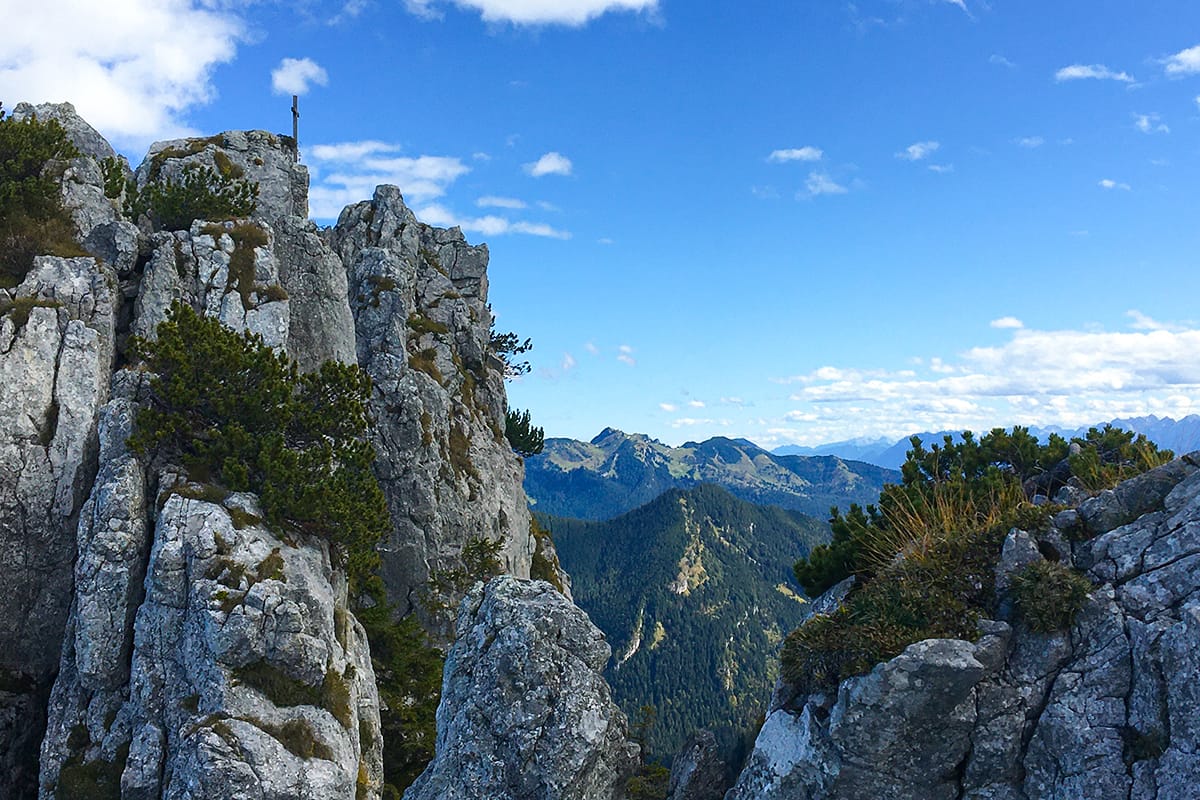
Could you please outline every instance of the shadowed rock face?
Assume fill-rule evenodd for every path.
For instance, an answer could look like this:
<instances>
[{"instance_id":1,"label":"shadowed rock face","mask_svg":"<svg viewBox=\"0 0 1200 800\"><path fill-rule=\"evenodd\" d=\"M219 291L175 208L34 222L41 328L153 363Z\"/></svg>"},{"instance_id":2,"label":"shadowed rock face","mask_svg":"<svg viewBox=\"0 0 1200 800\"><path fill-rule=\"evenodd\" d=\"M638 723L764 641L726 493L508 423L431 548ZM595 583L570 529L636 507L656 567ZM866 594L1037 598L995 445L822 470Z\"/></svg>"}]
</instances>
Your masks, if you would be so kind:
<instances>
[{"instance_id":1,"label":"shadowed rock face","mask_svg":"<svg viewBox=\"0 0 1200 800\"><path fill-rule=\"evenodd\" d=\"M1007 585L1006 574L1039 557L1035 537L1085 571L1096 587L1068 633L1035 634L1018 621L984 621L979 641L933 640L917 643L867 675L844 680L835 694L803 697L774 707L757 741L755 750L727 800L869 798L983 800L1051 800L1055 798L1169 800L1194 797L1200 777L1200 551L1200 454L1192 454L1123 484L1057 516L1050 532L1034 536L1017 530L1010 534L999 569L998 587ZM1095 537L1067 546L1068 534L1082 530Z\"/></svg>"},{"instance_id":2,"label":"shadowed rock face","mask_svg":"<svg viewBox=\"0 0 1200 800\"><path fill-rule=\"evenodd\" d=\"M446 661L442 699L437 712L437 757L405 794L405 800L542 800L606 800L622 795L624 783L637 763L637 746L628 743L626 719L613 702L602 673L611 651L602 634L583 613L547 583L503 576L476 586L462 603L457 626L457 638Z\"/></svg>"}]
</instances>

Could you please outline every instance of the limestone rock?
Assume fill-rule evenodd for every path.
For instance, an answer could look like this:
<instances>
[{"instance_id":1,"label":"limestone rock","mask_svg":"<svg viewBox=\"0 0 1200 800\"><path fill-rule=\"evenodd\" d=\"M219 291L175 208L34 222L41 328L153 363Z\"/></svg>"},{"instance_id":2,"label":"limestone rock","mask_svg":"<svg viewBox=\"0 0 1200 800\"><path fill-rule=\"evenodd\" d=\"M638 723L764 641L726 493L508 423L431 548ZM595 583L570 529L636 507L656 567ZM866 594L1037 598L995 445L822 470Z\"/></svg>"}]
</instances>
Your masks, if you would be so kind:
<instances>
[{"instance_id":1,"label":"limestone rock","mask_svg":"<svg viewBox=\"0 0 1200 800\"><path fill-rule=\"evenodd\" d=\"M726 776L726 765L719 752L716 738L711 731L703 730L695 733L688 739L671 765L668 800L722 800L727 787Z\"/></svg>"},{"instance_id":2,"label":"limestone rock","mask_svg":"<svg viewBox=\"0 0 1200 800\"><path fill-rule=\"evenodd\" d=\"M30 771L15 763L35 752L44 720L41 704L58 663L71 598L76 522L91 483L97 445L97 414L108 397L113 356L116 295L116 277L92 258L39 257L25 279L10 295L0 294L0 405L0 587L0 682L9 685L0 691L0 737L16 736L18 741L0 738L0 796L15 790L5 782ZM7 726L3 719L19 719L19 724Z\"/></svg>"},{"instance_id":3,"label":"limestone rock","mask_svg":"<svg viewBox=\"0 0 1200 800\"><path fill-rule=\"evenodd\" d=\"M458 229L442 230L419 223L395 187L380 186L372 200L346 208L330 235L331 245L347 268L357 337L358 364L372 377L376 470L392 513L393 531L383 551L383 572L390 598L404 613L414 609L415 593L435 579L463 572L462 550L473 538L503 543L502 566L507 573L528 578L534 547L527 502L521 485L523 468L502 434L506 407L503 373L488 352L492 317L487 305L486 248L467 245ZM427 621L448 640L461 590L449 589L440 599L448 611Z\"/></svg>"},{"instance_id":4,"label":"limestone rock","mask_svg":"<svg viewBox=\"0 0 1200 800\"><path fill-rule=\"evenodd\" d=\"M76 603L81 609L112 597L111 587L128 586L143 568L145 592L131 627L116 619L117 644L131 649L129 661L97 658L94 623L88 614L78 613L50 706L50 723L42 752L41 797L51 800L61 784L75 780L82 770L119 774L123 796L151 798L338 798L377 797L382 780L379 704L364 631L347 609L345 587L332 568L327 546L321 541L283 542L258 522L254 496L233 494L220 503L202 498L204 488L165 475L148 560L122 558L138 548L129 547L108 560L109 580L80 586ZM99 519L117 519L128 498L107 481L93 494ZM85 553L91 563L119 550L93 536ZM102 475L119 477L126 454L114 452ZM108 524L104 537L120 539L119 526ZM119 405L110 414L117 425L122 416Z\"/></svg>"},{"instance_id":5,"label":"limestone rock","mask_svg":"<svg viewBox=\"0 0 1200 800\"><path fill-rule=\"evenodd\" d=\"M457 638L446 660L442 698L437 715L437 757L404 795L407 800L495 800L604 800L620 796L626 779L636 765L637 747L627 741L627 720L613 702L601 674L611 652L607 642L586 615L545 582L520 580L504 575L472 590L463 602L457 626Z\"/></svg>"},{"instance_id":6,"label":"limestone rock","mask_svg":"<svg viewBox=\"0 0 1200 800\"><path fill-rule=\"evenodd\" d=\"M842 681L835 702L820 693L772 712L729 800L868 798L961 798L965 800L1152 799L1193 797L1200 776L1200 620L1200 474L1196 456L1186 456L1085 501L1077 514L1064 512L1054 518L1055 531L1038 537L1086 572L1096 587L1068 633L1036 634L999 604L1012 621L984 621L976 643L933 640L918 643L866 675ZM1042 557L1029 535L1016 530L1007 538L997 576L1002 599L1008 574ZM1082 524L1099 536L1069 548L1060 545Z\"/></svg>"}]
</instances>

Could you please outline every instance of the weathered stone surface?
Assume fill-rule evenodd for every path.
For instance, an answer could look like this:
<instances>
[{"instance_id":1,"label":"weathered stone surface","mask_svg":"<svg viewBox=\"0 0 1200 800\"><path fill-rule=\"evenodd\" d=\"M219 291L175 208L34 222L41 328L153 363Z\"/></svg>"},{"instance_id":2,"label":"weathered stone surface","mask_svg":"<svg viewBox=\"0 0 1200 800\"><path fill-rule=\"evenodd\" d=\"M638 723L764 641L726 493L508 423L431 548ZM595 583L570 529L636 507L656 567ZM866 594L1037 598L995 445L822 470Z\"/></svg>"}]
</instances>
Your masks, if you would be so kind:
<instances>
[{"instance_id":1,"label":"weathered stone surface","mask_svg":"<svg viewBox=\"0 0 1200 800\"><path fill-rule=\"evenodd\" d=\"M108 396L113 353L116 282L112 273L91 258L39 257L25 280L11 293L18 305L0 318L0 587L0 676L10 685L29 689L0 695L0 716L22 719L8 731L21 737L21 743L0 739L0 796L17 790L6 783L10 776L29 773L9 760L28 753L29 736L36 742L44 719L37 696L43 699L58 663L71 596L76 520L90 484L96 456L96 416ZM27 718L15 709L36 708Z\"/></svg>"},{"instance_id":2,"label":"weathered stone surface","mask_svg":"<svg viewBox=\"0 0 1200 800\"><path fill-rule=\"evenodd\" d=\"M435 579L463 571L463 547L474 538L504 543L501 555L504 571L528 578L534 546L527 503L521 484L523 467L503 436L506 404L502 369L488 353L492 317L487 305L486 248L468 246L457 229L445 231L418 222L395 187L380 186L373 200L346 208L330 236L333 248L347 267L357 338L358 362L373 379L374 441L378 456L375 468L392 512L393 531L383 551L383 572L390 598L404 613L416 607L415 593ZM448 612L428 618L429 624L448 638L460 592L449 588L441 598Z\"/></svg>"},{"instance_id":3,"label":"weathered stone surface","mask_svg":"<svg viewBox=\"0 0 1200 800\"><path fill-rule=\"evenodd\" d=\"M378 700L364 632L346 608L345 587L333 570L323 541L284 542L253 520L257 510L253 496L233 494L221 504L188 497L202 491L194 484L174 484L167 474L145 572L144 593L132 629L117 620L113 625L124 636L133 633L127 683L102 669L106 663L80 648L79 628L66 652L50 706L50 725L42 750L41 797L50 800L67 772L97 761L115 765L128 797L200 800L200 798L375 798L381 785L382 744ZM137 559L110 561L111 581L99 585L100 598L81 585L76 605L83 607L110 595L104 585L129 585ZM94 496L98 509L104 506L107 489L99 483ZM111 469L101 472L117 476L123 455L116 454ZM89 550L108 549L92 537ZM234 524L231 508L240 512L241 526Z\"/></svg>"},{"instance_id":4,"label":"weathered stone surface","mask_svg":"<svg viewBox=\"0 0 1200 800\"><path fill-rule=\"evenodd\" d=\"M327 360L356 363L356 348L353 317L350 309L346 270L312 223L298 216L283 216L275 222L275 252L279 265L280 279L290 298L291 317L287 349L303 370L314 370Z\"/></svg>"},{"instance_id":5,"label":"weathered stone surface","mask_svg":"<svg viewBox=\"0 0 1200 800\"><path fill-rule=\"evenodd\" d=\"M943 797L967 800L1039 800L1125 798L1140 800L1193 797L1200 782L1200 592L1200 475L1194 455L1172 462L1085 502L1077 514L1064 512L1054 518L1055 531L1038 536L1087 572L1096 587L1068 633L1033 634L1003 601L1000 609L1013 623L985 621L976 643L954 642L962 657L956 664L942 640L918 643L866 676L843 681L834 705L825 694L773 711L729 800ZM997 576L1002 598L1007 575L1042 556L1028 535L1017 530L1008 537ZM1066 538L1080 531L1080 520L1097 538L1065 547ZM970 700L948 709L965 690Z\"/></svg>"},{"instance_id":6,"label":"weathered stone surface","mask_svg":"<svg viewBox=\"0 0 1200 800\"><path fill-rule=\"evenodd\" d=\"M611 652L601 633L582 612L547 583L502 576L472 590L462 604L457 627L457 638L446 659L442 699L437 712L437 757L404 795L407 800L604 800L620 796L625 780L636 765L637 747L627 741L626 719L613 702L601 674Z\"/></svg>"},{"instance_id":7,"label":"weathered stone surface","mask_svg":"<svg viewBox=\"0 0 1200 800\"><path fill-rule=\"evenodd\" d=\"M134 334L153 340L158 324L165 320L172 303L177 300L187 303L232 329L261 335L268 346L284 349L288 341L290 314L290 299L280 286L279 268L271 244L271 229L259 223L211 223L196 221L188 232L158 233L152 239L153 253L145 268L135 308ZM250 266L243 272L236 263L237 258L247 259Z\"/></svg>"},{"instance_id":8,"label":"weathered stone surface","mask_svg":"<svg viewBox=\"0 0 1200 800\"><path fill-rule=\"evenodd\" d=\"M711 731L701 730L690 736L673 761L671 768L668 799L673 800L722 800L728 785L726 777L727 766L719 753L716 737Z\"/></svg>"}]
</instances>

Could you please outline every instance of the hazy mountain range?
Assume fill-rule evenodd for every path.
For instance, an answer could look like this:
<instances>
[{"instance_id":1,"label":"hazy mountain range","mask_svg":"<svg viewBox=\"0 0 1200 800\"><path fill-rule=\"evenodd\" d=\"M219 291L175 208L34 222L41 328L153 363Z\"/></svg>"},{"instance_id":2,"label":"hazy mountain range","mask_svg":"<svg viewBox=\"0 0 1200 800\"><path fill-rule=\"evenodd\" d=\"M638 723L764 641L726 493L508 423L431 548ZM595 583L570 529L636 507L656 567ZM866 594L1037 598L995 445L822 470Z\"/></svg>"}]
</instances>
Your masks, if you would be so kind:
<instances>
[{"instance_id":1,"label":"hazy mountain range","mask_svg":"<svg viewBox=\"0 0 1200 800\"><path fill-rule=\"evenodd\" d=\"M833 456L861 461L890 469L898 469L905 459L911 436L906 436L898 440L886 439L854 439L808 447L789 445L776 448L771 453L781 456ZM1200 449L1200 415L1191 415L1178 420L1149 416L1110 420L1108 424L1146 436L1163 448L1171 449L1179 455ZM1069 439L1075 436L1083 436L1090 427L1103 427L1104 422L1072 429L1057 427L1031 427L1030 431L1043 440L1054 432ZM926 443L940 443L944 435L960 436L961 431L924 432L916 434ZM987 431L975 431L980 435Z\"/></svg>"},{"instance_id":2,"label":"hazy mountain range","mask_svg":"<svg viewBox=\"0 0 1200 800\"><path fill-rule=\"evenodd\" d=\"M816 456L775 455L744 439L715 438L674 448L641 434L628 434L608 427L590 442L559 438L547 439L542 454L526 459L525 490L535 511L580 519L608 519L646 504L672 488L688 489L703 483L717 484L745 501L800 511L825 520L832 506L846 507L851 503L867 504L876 501L884 483L899 481L899 473L871 464L830 455Z\"/></svg>"}]
</instances>

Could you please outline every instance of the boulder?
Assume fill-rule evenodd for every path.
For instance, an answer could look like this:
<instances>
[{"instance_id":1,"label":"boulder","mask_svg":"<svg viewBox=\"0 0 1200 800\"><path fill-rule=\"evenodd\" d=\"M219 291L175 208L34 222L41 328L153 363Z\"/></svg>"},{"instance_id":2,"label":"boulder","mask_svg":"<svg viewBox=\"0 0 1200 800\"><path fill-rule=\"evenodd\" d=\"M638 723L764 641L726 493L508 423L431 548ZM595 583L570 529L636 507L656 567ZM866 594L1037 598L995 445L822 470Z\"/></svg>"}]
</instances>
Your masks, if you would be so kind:
<instances>
[{"instance_id":1,"label":"boulder","mask_svg":"<svg viewBox=\"0 0 1200 800\"><path fill-rule=\"evenodd\" d=\"M628 741L626 718L613 702L602 674L611 648L585 614L545 582L502 576L477 586L464 598L457 623L457 636L445 663L442 698L437 713L437 756L404 795L405 800L603 800L623 796L623 785L637 765L638 747Z\"/></svg>"}]
</instances>

